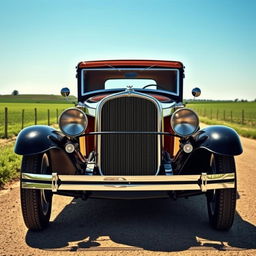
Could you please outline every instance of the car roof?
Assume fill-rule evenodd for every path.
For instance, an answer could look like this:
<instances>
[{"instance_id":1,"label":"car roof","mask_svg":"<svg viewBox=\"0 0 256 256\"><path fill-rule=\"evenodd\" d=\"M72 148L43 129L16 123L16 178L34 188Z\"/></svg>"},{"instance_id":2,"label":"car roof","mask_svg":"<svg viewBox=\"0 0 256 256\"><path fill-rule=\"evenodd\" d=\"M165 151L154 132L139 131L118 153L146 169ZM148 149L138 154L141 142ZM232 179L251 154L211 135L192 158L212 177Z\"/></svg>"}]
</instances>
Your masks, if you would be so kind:
<instances>
[{"instance_id":1,"label":"car roof","mask_svg":"<svg viewBox=\"0 0 256 256\"><path fill-rule=\"evenodd\" d=\"M132 66L151 67L155 67L174 68L182 68L184 67L182 63L178 61L157 60L98 60L96 61L85 61L81 62L78 64L78 68L91 68L110 67L114 66L115 67L119 67L124 66L122 67Z\"/></svg>"}]
</instances>

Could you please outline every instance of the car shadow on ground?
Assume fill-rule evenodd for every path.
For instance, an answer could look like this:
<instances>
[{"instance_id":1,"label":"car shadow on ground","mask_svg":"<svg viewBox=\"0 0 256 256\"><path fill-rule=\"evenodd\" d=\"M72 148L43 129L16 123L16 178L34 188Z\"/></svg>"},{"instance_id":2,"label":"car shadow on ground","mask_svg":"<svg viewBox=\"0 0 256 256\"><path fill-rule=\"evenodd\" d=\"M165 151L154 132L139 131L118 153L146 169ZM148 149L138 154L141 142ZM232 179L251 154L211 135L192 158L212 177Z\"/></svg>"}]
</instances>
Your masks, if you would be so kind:
<instances>
[{"instance_id":1,"label":"car shadow on ground","mask_svg":"<svg viewBox=\"0 0 256 256\"><path fill-rule=\"evenodd\" d=\"M113 242L123 246L132 246L147 250L158 251L180 251L199 246L210 247L220 250L226 250L225 245L245 249L256 249L256 227L242 219L237 212L234 224L231 230L227 232L215 231L209 226L206 205L206 200L204 196L187 199L181 199L174 201L167 199L133 200L118 200L88 199L86 202L75 198L69 205L68 204L49 226L47 229L41 232L34 232L28 231L26 237L26 241L29 246L34 248L49 249L59 249L67 247L71 245L73 249L88 248L103 246L101 237L109 237Z\"/></svg>"}]
</instances>

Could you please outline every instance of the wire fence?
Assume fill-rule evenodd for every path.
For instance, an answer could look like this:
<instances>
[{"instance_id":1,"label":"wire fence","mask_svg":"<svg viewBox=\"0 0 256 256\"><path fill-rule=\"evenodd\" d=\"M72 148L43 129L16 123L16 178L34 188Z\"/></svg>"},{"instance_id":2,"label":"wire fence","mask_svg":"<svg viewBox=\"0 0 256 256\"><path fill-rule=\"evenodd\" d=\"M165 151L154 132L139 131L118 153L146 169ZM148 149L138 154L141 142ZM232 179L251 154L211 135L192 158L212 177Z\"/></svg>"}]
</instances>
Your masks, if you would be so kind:
<instances>
[{"instance_id":1,"label":"wire fence","mask_svg":"<svg viewBox=\"0 0 256 256\"><path fill-rule=\"evenodd\" d=\"M64 109L55 108L55 109L51 108L47 109L41 109L36 107L31 109L19 109L15 110L4 107L0 112L0 138L8 138L17 135L19 131L28 126L33 125L47 125L49 126L58 123L59 114L60 115Z\"/></svg>"},{"instance_id":2,"label":"wire fence","mask_svg":"<svg viewBox=\"0 0 256 256\"><path fill-rule=\"evenodd\" d=\"M21 129L31 125L52 125L58 123L59 116L65 108L54 108L49 105L49 108L39 108L35 107L26 109L26 108L19 109L6 107L0 109L0 138L6 138L11 137L17 135ZM245 109L220 109L216 108L198 107L194 104L189 106L197 112L199 116L207 118L211 120L216 120L233 123L255 128L256 124L256 112Z\"/></svg>"},{"instance_id":3,"label":"wire fence","mask_svg":"<svg viewBox=\"0 0 256 256\"><path fill-rule=\"evenodd\" d=\"M238 124L245 125L252 127L255 127L256 123L256 114L245 110L243 109L238 110L226 109L216 109L199 108L193 107L193 108L200 116L205 117L211 120L217 120L234 123Z\"/></svg>"}]
</instances>

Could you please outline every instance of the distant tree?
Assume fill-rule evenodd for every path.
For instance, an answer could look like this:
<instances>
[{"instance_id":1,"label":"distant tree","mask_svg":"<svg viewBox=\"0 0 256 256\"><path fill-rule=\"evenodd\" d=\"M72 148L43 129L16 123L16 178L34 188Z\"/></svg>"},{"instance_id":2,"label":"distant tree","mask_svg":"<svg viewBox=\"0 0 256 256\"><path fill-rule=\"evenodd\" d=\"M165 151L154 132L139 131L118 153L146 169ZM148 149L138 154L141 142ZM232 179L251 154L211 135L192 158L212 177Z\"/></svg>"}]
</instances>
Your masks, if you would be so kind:
<instances>
[{"instance_id":1,"label":"distant tree","mask_svg":"<svg viewBox=\"0 0 256 256\"><path fill-rule=\"evenodd\" d=\"M234 102L238 102L239 99L237 97L234 101Z\"/></svg>"},{"instance_id":2,"label":"distant tree","mask_svg":"<svg viewBox=\"0 0 256 256\"><path fill-rule=\"evenodd\" d=\"M17 96L19 94L18 90L13 90L12 94L13 96Z\"/></svg>"}]
</instances>

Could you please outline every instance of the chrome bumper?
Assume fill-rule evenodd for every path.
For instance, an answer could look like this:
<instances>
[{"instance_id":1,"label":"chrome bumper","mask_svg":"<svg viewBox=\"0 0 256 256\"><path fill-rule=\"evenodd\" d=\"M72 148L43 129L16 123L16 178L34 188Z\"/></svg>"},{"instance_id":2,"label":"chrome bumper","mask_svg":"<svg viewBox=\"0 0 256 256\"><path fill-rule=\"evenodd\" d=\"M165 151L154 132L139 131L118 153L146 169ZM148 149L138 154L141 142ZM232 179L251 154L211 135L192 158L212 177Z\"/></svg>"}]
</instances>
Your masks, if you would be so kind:
<instances>
[{"instance_id":1,"label":"chrome bumper","mask_svg":"<svg viewBox=\"0 0 256 256\"><path fill-rule=\"evenodd\" d=\"M75 175L59 175L56 173L52 173L52 175L48 175L27 173L22 173L21 182L22 188L31 189L38 189L51 190L52 192L56 192L62 190L96 191L162 191L185 190L199 190L205 193L207 190L220 189L235 188L235 173L217 174L210 174L202 173L199 175L186 175L160 176L97 176Z\"/></svg>"}]
</instances>

